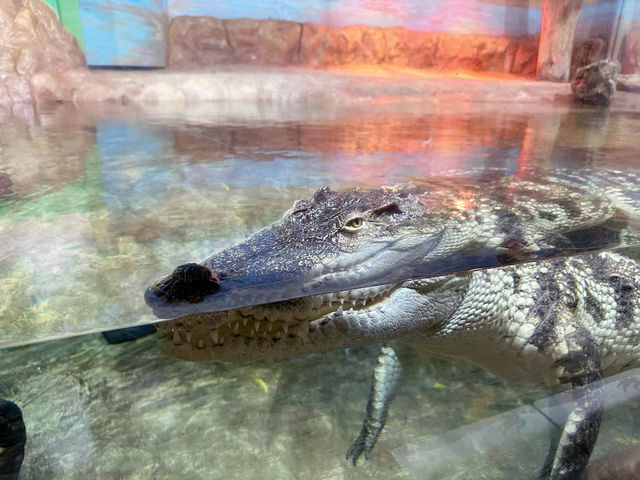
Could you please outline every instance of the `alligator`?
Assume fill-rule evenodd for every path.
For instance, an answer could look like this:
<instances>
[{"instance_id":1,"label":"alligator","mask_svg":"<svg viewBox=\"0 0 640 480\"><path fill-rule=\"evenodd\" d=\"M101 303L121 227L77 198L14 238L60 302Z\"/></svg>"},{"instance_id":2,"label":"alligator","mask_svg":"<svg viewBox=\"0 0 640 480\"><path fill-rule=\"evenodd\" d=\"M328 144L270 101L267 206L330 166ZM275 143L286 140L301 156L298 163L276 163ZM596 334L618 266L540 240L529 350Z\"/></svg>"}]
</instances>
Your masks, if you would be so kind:
<instances>
[{"instance_id":1,"label":"alligator","mask_svg":"<svg viewBox=\"0 0 640 480\"><path fill-rule=\"evenodd\" d=\"M554 255L590 251L620 240L637 219L636 197L640 183L628 175L571 173L493 177L472 186L457 179L373 190L334 191L324 186L310 200L297 201L282 219L200 263L185 264L150 285L144 299L159 318L173 318L156 325L163 349L172 356L188 360L240 361L284 357L381 343L362 428L346 456L355 465L362 455L368 459L385 423L403 369L394 347L398 342L475 363L507 379L564 386L573 390L576 404L552 441L541 471L542 478L564 479L579 478L586 467L598 433L602 411L602 397L598 394L602 377L640 363L640 264L611 250L548 258ZM462 266L483 267L459 272ZM472 261L454 262L460 256ZM599 234L602 244L592 241Z\"/></svg>"}]
</instances>

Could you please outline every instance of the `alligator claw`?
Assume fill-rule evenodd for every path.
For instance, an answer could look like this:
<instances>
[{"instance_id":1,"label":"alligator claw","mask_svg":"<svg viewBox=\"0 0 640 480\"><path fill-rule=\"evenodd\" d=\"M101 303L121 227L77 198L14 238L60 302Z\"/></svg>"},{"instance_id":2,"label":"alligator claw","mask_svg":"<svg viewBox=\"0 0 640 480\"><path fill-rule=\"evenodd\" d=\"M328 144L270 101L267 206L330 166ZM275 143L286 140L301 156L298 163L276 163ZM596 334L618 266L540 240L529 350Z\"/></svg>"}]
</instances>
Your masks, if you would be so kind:
<instances>
[{"instance_id":1,"label":"alligator claw","mask_svg":"<svg viewBox=\"0 0 640 480\"><path fill-rule=\"evenodd\" d=\"M363 427L359 435L349 449L346 455L346 460L351 462L355 466L363 453L366 460L368 460L371 452L377 440L379 431L371 437L369 436L369 432Z\"/></svg>"},{"instance_id":2,"label":"alligator claw","mask_svg":"<svg viewBox=\"0 0 640 480\"><path fill-rule=\"evenodd\" d=\"M354 467L362 454L364 448L363 444L359 437L351 446L348 450L345 459L350 462L351 462Z\"/></svg>"}]
</instances>

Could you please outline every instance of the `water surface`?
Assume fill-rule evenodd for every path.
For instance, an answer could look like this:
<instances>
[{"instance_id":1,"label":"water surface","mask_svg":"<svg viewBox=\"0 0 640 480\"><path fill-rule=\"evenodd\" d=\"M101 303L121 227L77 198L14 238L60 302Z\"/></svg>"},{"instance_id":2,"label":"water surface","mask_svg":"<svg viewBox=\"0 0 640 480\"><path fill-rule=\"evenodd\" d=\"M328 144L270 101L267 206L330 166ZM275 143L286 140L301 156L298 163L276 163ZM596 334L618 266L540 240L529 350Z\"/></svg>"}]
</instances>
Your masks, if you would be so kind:
<instances>
[{"instance_id":1,"label":"water surface","mask_svg":"<svg viewBox=\"0 0 640 480\"><path fill-rule=\"evenodd\" d=\"M36 115L32 112L4 117L0 156L0 240L4 247L0 263L0 345L9 346L156 320L142 301L142 291L156 277L187 261L198 261L278 218L296 199L307 198L320 186L373 188L458 171L498 169L506 175L517 175L519 170L532 167L632 171L640 148L635 133L636 112L562 107L540 108L510 104L474 102L464 99L457 102L366 108L254 106L245 109L215 104L173 117L131 112L78 111L62 108Z\"/></svg>"}]
</instances>

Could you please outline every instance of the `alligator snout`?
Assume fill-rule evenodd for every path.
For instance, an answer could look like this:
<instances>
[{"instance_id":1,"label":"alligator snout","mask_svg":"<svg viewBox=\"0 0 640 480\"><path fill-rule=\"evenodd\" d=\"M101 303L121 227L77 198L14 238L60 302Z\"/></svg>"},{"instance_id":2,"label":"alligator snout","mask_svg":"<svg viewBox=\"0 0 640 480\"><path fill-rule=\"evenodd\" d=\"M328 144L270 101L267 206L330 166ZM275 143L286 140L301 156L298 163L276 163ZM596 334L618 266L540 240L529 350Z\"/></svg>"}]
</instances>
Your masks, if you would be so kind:
<instances>
[{"instance_id":1,"label":"alligator snout","mask_svg":"<svg viewBox=\"0 0 640 480\"><path fill-rule=\"evenodd\" d=\"M199 303L207 296L219 290L220 286L220 278L208 268L202 265L194 263L188 263L179 266L169 275L160 279L153 285L148 288L145 294L146 303L152 307L159 302L167 304L173 304L185 302L194 303Z\"/></svg>"}]
</instances>

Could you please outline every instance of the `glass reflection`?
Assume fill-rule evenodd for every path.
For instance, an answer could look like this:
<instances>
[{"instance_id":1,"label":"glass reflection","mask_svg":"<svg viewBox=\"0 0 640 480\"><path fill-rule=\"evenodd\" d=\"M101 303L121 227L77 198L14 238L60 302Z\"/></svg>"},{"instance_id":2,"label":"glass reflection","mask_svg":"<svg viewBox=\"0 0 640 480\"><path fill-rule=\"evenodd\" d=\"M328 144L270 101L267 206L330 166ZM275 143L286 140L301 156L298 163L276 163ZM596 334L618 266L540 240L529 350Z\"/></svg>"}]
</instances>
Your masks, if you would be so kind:
<instances>
[{"instance_id":1,"label":"glass reflection","mask_svg":"<svg viewBox=\"0 0 640 480\"><path fill-rule=\"evenodd\" d=\"M543 112L527 107L475 104L463 98L456 104L449 102L419 108L381 106L378 115L354 107L311 110L292 107L283 116L280 108L263 108L246 118L232 109L206 114L199 110L181 112L180 118L105 111L80 112L64 106L45 113L4 114L1 159L3 194L0 203L0 235L6 252L0 260L2 301L3 345L13 345L155 320L138 293L155 277L186 261L200 260L278 218L296 199L309 198L315 189L326 184L337 188L378 187L446 173L451 170L497 169L511 175L532 167L619 169L631 170L636 147L632 140L636 113L622 111L602 112L585 108L571 109L559 106Z\"/></svg>"}]
</instances>

